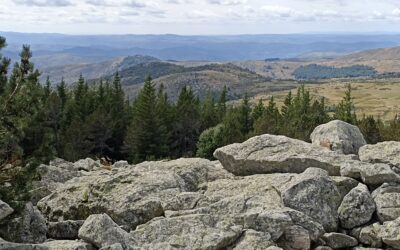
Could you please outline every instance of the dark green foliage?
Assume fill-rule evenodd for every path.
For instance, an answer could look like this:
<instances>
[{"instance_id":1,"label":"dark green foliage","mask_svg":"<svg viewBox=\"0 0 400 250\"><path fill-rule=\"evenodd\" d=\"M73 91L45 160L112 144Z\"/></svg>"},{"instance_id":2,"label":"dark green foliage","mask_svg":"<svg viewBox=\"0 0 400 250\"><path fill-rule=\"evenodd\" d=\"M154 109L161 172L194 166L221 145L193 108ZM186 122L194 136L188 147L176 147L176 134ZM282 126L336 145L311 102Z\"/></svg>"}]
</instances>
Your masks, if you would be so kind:
<instances>
[{"instance_id":1,"label":"dark green foliage","mask_svg":"<svg viewBox=\"0 0 400 250\"><path fill-rule=\"evenodd\" d=\"M357 118L355 112L355 108L352 95L352 89L350 84L349 83L346 87L345 95L342 100L336 107L334 118L340 120L347 122L351 124L357 124Z\"/></svg>"},{"instance_id":2,"label":"dark green foliage","mask_svg":"<svg viewBox=\"0 0 400 250\"><path fill-rule=\"evenodd\" d=\"M329 66L325 66L314 64L310 64L312 65L302 66L295 70L293 73L296 79L309 80L313 80L335 78L361 77L372 77L377 75L377 71L373 68L369 66L361 65L356 65L348 67L337 68Z\"/></svg>"},{"instance_id":3,"label":"dark green foliage","mask_svg":"<svg viewBox=\"0 0 400 250\"><path fill-rule=\"evenodd\" d=\"M132 161L137 162L145 160L158 159L166 156L167 150L166 151L167 139L167 130L161 119L158 108L156 90L152 82L151 77L147 77L143 89L139 94L133 106L133 118L129 126L125 143L129 151L129 155Z\"/></svg>"},{"instance_id":4,"label":"dark green foliage","mask_svg":"<svg viewBox=\"0 0 400 250\"><path fill-rule=\"evenodd\" d=\"M373 119L375 118L371 116L365 116L359 121L358 122L358 126L364 136L364 137L368 144L375 144L383 140L382 139L381 133L379 128L381 121L377 120Z\"/></svg>"}]
</instances>

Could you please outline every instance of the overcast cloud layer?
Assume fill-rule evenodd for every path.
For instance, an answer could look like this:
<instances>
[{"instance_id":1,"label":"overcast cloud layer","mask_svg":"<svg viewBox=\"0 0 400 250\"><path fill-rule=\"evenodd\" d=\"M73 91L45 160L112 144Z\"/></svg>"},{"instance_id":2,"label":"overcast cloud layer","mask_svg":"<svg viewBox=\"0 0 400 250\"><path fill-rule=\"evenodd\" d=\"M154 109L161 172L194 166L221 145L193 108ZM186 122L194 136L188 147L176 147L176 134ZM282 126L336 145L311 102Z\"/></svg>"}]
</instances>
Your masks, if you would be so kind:
<instances>
[{"instance_id":1,"label":"overcast cloud layer","mask_svg":"<svg viewBox=\"0 0 400 250\"><path fill-rule=\"evenodd\" d=\"M237 34L270 33L334 32L400 32L400 0L147 0L4 0L0 0L0 30L5 31L36 32L50 32L80 34L114 34L118 33L141 34L153 33L158 34L172 33L177 34Z\"/></svg>"}]
</instances>

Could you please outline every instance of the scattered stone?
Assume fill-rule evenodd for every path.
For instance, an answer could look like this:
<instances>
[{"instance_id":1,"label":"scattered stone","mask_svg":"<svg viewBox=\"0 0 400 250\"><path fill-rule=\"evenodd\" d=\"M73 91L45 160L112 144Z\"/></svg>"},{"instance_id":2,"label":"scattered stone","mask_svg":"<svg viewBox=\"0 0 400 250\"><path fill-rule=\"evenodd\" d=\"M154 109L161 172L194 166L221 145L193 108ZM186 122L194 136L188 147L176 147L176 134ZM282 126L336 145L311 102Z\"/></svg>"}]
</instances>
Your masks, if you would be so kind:
<instances>
[{"instance_id":1,"label":"scattered stone","mask_svg":"<svg viewBox=\"0 0 400 250\"><path fill-rule=\"evenodd\" d=\"M2 220L14 212L14 210L6 203L1 200L0 201L0 221Z\"/></svg>"},{"instance_id":2,"label":"scattered stone","mask_svg":"<svg viewBox=\"0 0 400 250\"><path fill-rule=\"evenodd\" d=\"M48 250L96 250L89 244L81 241L63 240L59 240L55 241L52 241L46 242L40 245L48 248Z\"/></svg>"},{"instance_id":3,"label":"scattered stone","mask_svg":"<svg viewBox=\"0 0 400 250\"><path fill-rule=\"evenodd\" d=\"M6 240L14 242L23 243L42 243L46 241L47 227L45 219L38 209L34 207L32 203L27 203L24 208L19 217L14 218L8 223L7 223L6 227L2 229L0 233L2 237Z\"/></svg>"},{"instance_id":4,"label":"scattered stone","mask_svg":"<svg viewBox=\"0 0 400 250\"><path fill-rule=\"evenodd\" d=\"M376 204L376 208L378 217L381 222L390 221L397 219L400 215L400 184L394 183L385 183L377 189L371 194Z\"/></svg>"},{"instance_id":5,"label":"scattered stone","mask_svg":"<svg viewBox=\"0 0 400 250\"><path fill-rule=\"evenodd\" d=\"M32 244L18 243L14 243L3 240L5 239L0 238L0 249L7 250L49 250L49 248L45 246Z\"/></svg>"},{"instance_id":6,"label":"scattered stone","mask_svg":"<svg viewBox=\"0 0 400 250\"><path fill-rule=\"evenodd\" d=\"M345 196L354 188L360 183L356 180L352 178L339 176L333 176L331 177L337 187L340 194L341 200L342 201Z\"/></svg>"},{"instance_id":7,"label":"scattered stone","mask_svg":"<svg viewBox=\"0 0 400 250\"><path fill-rule=\"evenodd\" d=\"M383 142L373 145L366 145L361 148L359 154L360 160L367 162L378 163L385 163L389 164L393 166L400 167L400 142L389 141Z\"/></svg>"},{"instance_id":8,"label":"scattered stone","mask_svg":"<svg viewBox=\"0 0 400 250\"><path fill-rule=\"evenodd\" d=\"M339 153L321 149L321 148L299 140L293 139L284 136L268 135L268 134L251 138L245 142L229 145L218 149L214 152L214 156L221 162L225 169L234 174L240 176L259 174L282 173L301 173L311 167L324 169L331 175L340 176L340 167L343 163L358 158L354 156L346 156Z\"/></svg>"},{"instance_id":9,"label":"scattered stone","mask_svg":"<svg viewBox=\"0 0 400 250\"><path fill-rule=\"evenodd\" d=\"M100 250L124 250L123 246L119 243L115 243L115 244L108 246L100 248Z\"/></svg>"},{"instance_id":10,"label":"scattered stone","mask_svg":"<svg viewBox=\"0 0 400 250\"><path fill-rule=\"evenodd\" d=\"M339 217L342 228L351 229L360 226L370 221L375 210L375 203L369 192L368 187L360 183L345 196L338 210Z\"/></svg>"},{"instance_id":11,"label":"scattered stone","mask_svg":"<svg viewBox=\"0 0 400 250\"><path fill-rule=\"evenodd\" d=\"M73 164L75 169L77 170L81 170L89 172L90 171L92 171L101 167L100 163L97 162L90 158L85 158L87 159L82 159L77 161Z\"/></svg>"},{"instance_id":12,"label":"scattered stone","mask_svg":"<svg viewBox=\"0 0 400 250\"><path fill-rule=\"evenodd\" d=\"M311 241L310 236L307 230L300 226L291 226L284 231L284 235L280 238L277 245L286 250L309 250L311 246Z\"/></svg>"},{"instance_id":13,"label":"scattered stone","mask_svg":"<svg viewBox=\"0 0 400 250\"><path fill-rule=\"evenodd\" d=\"M359 237L358 236L359 242L372 247L382 247L382 240L380 235L381 233L381 228L382 226L378 223L374 223L374 224L364 227L360 230Z\"/></svg>"},{"instance_id":14,"label":"scattered stone","mask_svg":"<svg viewBox=\"0 0 400 250\"><path fill-rule=\"evenodd\" d=\"M391 167L386 164L378 163L376 164L372 164L369 166L365 168L361 169L361 177L363 182L368 185L380 185L386 182L386 183L395 182L400 182L400 175L393 171Z\"/></svg>"},{"instance_id":15,"label":"scattered stone","mask_svg":"<svg viewBox=\"0 0 400 250\"><path fill-rule=\"evenodd\" d=\"M52 239L56 239L60 240L62 239L69 240L78 239L78 234L79 228L83 225L84 221L82 220L78 221L74 221L68 220L70 221L53 222L49 222L48 225L48 237Z\"/></svg>"},{"instance_id":16,"label":"scattered stone","mask_svg":"<svg viewBox=\"0 0 400 250\"><path fill-rule=\"evenodd\" d=\"M240 250L244 249L249 250L262 250L267 249L272 246L274 246L274 244L271 240L271 236L267 233L257 231L253 230L249 229L251 230L246 230L243 235L238 241L238 242L233 249L236 250Z\"/></svg>"},{"instance_id":17,"label":"scattered stone","mask_svg":"<svg viewBox=\"0 0 400 250\"><path fill-rule=\"evenodd\" d=\"M120 228L107 214L96 214L88 217L87 219L79 230L79 238L85 241L90 243L99 248L100 248L112 245L116 243L120 243L125 250L130 244L129 237L129 233Z\"/></svg>"},{"instance_id":18,"label":"scattered stone","mask_svg":"<svg viewBox=\"0 0 400 250\"><path fill-rule=\"evenodd\" d=\"M326 171L318 174L315 169L308 169L293 181L290 184L282 193L282 198L283 202L286 206L304 213L323 225L324 229L328 232L336 231L338 223L338 217L337 210L340 204L340 194L335 184Z\"/></svg>"},{"instance_id":19,"label":"scattered stone","mask_svg":"<svg viewBox=\"0 0 400 250\"><path fill-rule=\"evenodd\" d=\"M310 137L313 145L325 147L333 151L336 151L345 154L358 154L359 148L367 144L359 128L358 127L339 120L335 120L328 123L319 126L315 128Z\"/></svg>"},{"instance_id":20,"label":"scattered stone","mask_svg":"<svg viewBox=\"0 0 400 250\"><path fill-rule=\"evenodd\" d=\"M380 233L382 240L387 245L396 249L400 249L400 217L395 220L389 222L385 222L381 228Z\"/></svg>"},{"instance_id":21,"label":"scattered stone","mask_svg":"<svg viewBox=\"0 0 400 250\"><path fill-rule=\"evenodd\" d=\"M326 244L333 249L337 249L354 247L358 245L358 241L354 238L350 236L344 234L338 233L325 233L322 238L326 243Z\"/></svg>"},{"instance_id":22,"label":"scattered stone","mask_svg":"<svg viewBox=\"0 0 400 250\"><path fill-rule=\"evenodd\" d=\"M115 162L112 167L113 168L123 168L128 167L130 166L128 162L126 161L117 161L119 162Z\"/></svg>"}]
</instances>

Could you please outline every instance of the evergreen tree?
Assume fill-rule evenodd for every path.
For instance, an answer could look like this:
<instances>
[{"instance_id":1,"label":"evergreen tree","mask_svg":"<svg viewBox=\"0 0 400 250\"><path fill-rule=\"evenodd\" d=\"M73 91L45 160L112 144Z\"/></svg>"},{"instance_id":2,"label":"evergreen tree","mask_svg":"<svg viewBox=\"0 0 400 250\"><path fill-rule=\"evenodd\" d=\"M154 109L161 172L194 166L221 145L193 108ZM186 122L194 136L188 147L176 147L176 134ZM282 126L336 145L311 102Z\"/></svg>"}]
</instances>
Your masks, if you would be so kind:
<instances>
[{"instance_id":1,"label":"evergreen tree","mask_svg":"<svg viewBox=\"0 0 400 250\"><path fill-rule=\"evenodd\" d=\"M241 134L245 136L247 136L253 128L252 111L249 101L249 98L247 94L245 94L243 101L239 108L240 115L239 117L239 121L241 125Z\"/></svg>"},{"instance_id":2,"label":"evergreen tree","mask_svg":"<svg viewBox=\"0 0 400 250\"><path fill-rule=\"evenodd\" d=\"M219 118L219 114L217 112L215 103L213 95L209 90L206 97L204 100L201 105L201 130L204 130L217 125L218 123Z\"/></svg>"},{"instance_id":3,"label":"evergreen tree","mask_svg":"<svg viewBox=\"0 0 400 250\"><path fill-rule=\"evenodd\" d=\"M218 102L217 109L219 117L219 120L222 120L226 113L227 106L226 108L227 96L228 90L226 86L225 85L220 95Z\"/></svg>"},{"instance_id":4,"label":"evergreen tree","mask_svg":"<svg viewBox=\"0 0 400 250\"><path fill-rule=\"evenodd\" d=\"M355 112L355 108L352 95L352 89L350 84L349 83L346 87L345 95L343 99L338 105L335 112L334 118L340 120L347 122L351 124L356 124L357 122L357 118Z\"/></svg>"},{"instance_id":5,"label":"evergreen tree","mask_svg":"<svg viewBox=\"0 0 400 250\"><path fill-rule=\"evenodd\" d=\"M125 143L130 151L130 158L136 162L148 159L158 159L165 156L166 141L165 140L165 127L161 120L157 111L156 91L152 82L151 77L147 77L142 91L140 92L134 105L133 118L127 132Z\"/></svg>"},{"instance_id":6,"label":"evergreen tree","mask_svg":"<svg viewBox=\"0 0 400 250\"><path fill-rule=\"evenodd\" d=\"M253 122L257 122L259 118L261 118L263 115L265 111L265 107L264 106L263 101L261 98L258 103L254 108L252 112L252 118Z\"/></svg>"},{"instance_id":7,"label":"evergreen tree","mask_svg":"<svg viewBox=\"0 0 400 250\"><path fill-rule=\"evenodd\" d=\"M174 149L174 157L185 156L194 156L196 152L196 144L199 136L201 132L200 109L199 100L194 96L193 91L189 88L183 87L180 93L175 109L175 119L173 135L172 141L173 139L172 145Z\"/></svg>"},{"instance_id":8,"label":"evergreen tree","mask_svg":"<svg viewBox=\"0 0 400 250\"><path fill-rule=\"evenodd\" d=\"M382 138L378 123L374 118L373 116L366 116L364 115L362 119L358 121L358 125L362 133L363 133L364 137L368 144L375 144L383 140L382 139Z\"/></svg>"}]
</instances>

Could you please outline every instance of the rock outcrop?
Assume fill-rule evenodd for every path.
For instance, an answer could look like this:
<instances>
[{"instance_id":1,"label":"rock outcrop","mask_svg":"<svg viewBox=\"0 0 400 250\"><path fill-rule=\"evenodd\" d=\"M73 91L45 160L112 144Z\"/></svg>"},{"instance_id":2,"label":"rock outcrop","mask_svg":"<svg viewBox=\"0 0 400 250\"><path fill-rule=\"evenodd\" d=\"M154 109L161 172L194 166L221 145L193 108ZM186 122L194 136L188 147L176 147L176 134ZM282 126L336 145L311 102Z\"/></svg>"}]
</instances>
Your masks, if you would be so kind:
<instances>
[{"instance_id":1,"label":"rock outcrop","mask_svg":"<svg viewBox=\"0 0 400 250\"><path fill-rule=\"evenodd\" d=\"M390 148L397 143L386 143L382 150L382 145L362 146L363 139L354 127L337 121L317 128L313 135L314 144L327 140L334 144L330 149L282 136L264 135L252 138L243 143L230 145L216 150L215 155L220 161L211 161L197 158L150 162L132 165L125 161L116 162L111 166L103 166L97 161L86 159L71 163L58 159L47 165L41 165L38 170L41 179L35 182L31 193L35 194L32 203L28 203L22 211L13 212L12 208L0 202L0 249L70 250L193 249L305 250L312 249L324 250L339 249L400 249L400 180L395 149ZM362 162L357 155L345 155L358 152Z\"/></svg>"},{"instance_id":2,"label":"rock outcrop","mask_svg":"<svg viewBox=\"0 0 400 250\"><path fill-rule=\"evenodd\" d=\"M214 155L222 164L226 170L236 175L242 176L258 174L283 173L301 173L311 167L324 169L331 175L340 176L340 167L343 163L358 158L354 156L348 156L319 147L306 142L282 136L268 135L261 135L250 139L245 142L241 143L232 144L216 150Z\"/></svg>"},{"instance_id":3,"label":"rock outcrop","mask_svg":"<svg viewBox=\"0 0 400 250\"><path fill-rule=\"evenodd\" d=\"M0 200L0 221L2 220L14 212L14 209L13 209L6 203Z\"/></svg>"},{"instance_id":4,"label":"rock outcrop","mask_svg":"<svg viewBox=\"0 0 400 250\"><path fill-rule=\"evenodd\" d=\"M366 142L359 128L358 127L339 120L335 120L323 125L318 126L312 133L310 137L313 145L325 147L331 150L339 152L345 154L358 154L359 149L366 144Z\"/></svg>"}]
</instances>

